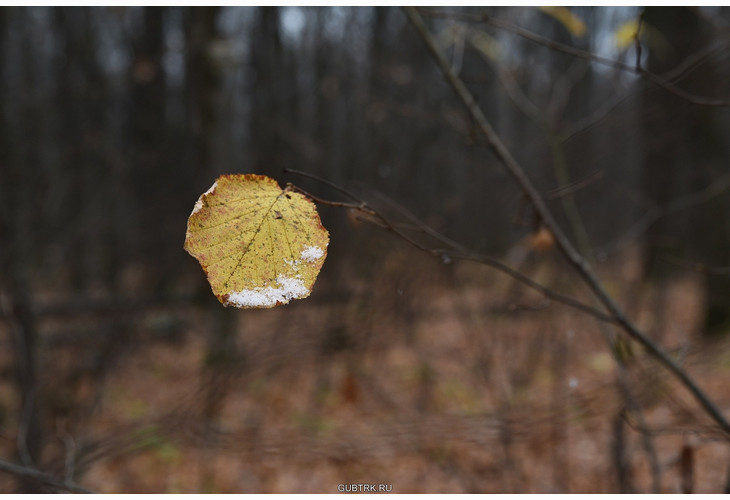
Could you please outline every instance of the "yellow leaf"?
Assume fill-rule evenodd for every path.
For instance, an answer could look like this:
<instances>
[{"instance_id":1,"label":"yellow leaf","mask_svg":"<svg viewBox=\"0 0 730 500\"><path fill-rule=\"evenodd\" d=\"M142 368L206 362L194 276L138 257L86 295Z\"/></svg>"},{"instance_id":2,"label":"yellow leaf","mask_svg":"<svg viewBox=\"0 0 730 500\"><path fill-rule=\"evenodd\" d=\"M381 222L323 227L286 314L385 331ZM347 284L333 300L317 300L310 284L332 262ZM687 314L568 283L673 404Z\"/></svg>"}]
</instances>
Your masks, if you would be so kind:
<instances>
[{"instance_id":1,"label":"yellow leaf","mask_svg":"<svg viewBox=\"0 0 730 500\"><path fill-rule=\"evenodd\" d=\"M303 298L309 295L326 257L329 235L322 225L314 203L303 195L288 189L282 190L274 179L264 176L251 174L221 175L209 190L199 198L188 220L185 249L198 260L207 276L213 292L223 305L244 308L267 308L287 303L292 299Z\"/></svg>"},{"instance_id":2,"label":"yellow leaf","mask_svg":"<svg viewBox=\"0 0 730 500\"><path fill-rule=\"evenodd\" d=\"M620 25L614 34L614 38L617 48L622 51L627 49L634 43L639 24L637 19L632 19Z\"/></svg>"},{"instance_id":3,"label":"yellow leaf","mask_svg":"<svg viewBox=\"0 0 730 500\"><path fill-rule=\"evenodd\" d=\"M495 62L499 60L501 46L494 38L483 32L473 32L469 39L473 47L483 54L487 58Z\"/></svg>"},{"instance_id":4,"label":"yellow leaf","mask_svg":"<svg viewBox=\"0 0 730 500\"><path fill-rule=\"evenodd\" d=\"M560 22L573 36L580 37L584 36L587 30L585 23L578 17L571 12L571 10L566 7L546 6L540 6L538 9L548 15Z\"/></svg>"}]
</instances>

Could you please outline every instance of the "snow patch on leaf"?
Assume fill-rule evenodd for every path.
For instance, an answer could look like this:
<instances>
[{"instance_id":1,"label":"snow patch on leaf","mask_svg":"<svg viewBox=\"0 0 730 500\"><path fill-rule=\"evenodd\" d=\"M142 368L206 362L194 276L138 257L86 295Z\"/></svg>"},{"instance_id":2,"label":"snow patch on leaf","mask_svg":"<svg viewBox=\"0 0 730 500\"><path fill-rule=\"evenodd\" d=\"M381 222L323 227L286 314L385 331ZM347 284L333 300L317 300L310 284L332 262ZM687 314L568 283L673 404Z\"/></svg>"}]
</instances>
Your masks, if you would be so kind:
<instances>
[{"instance_id":1,"label":"snow patch on leaf","mask_svg":"<svg viewBox=\"0 0 730 500\"><path fill-rule=\"evenodd\" d=\"M232 305L238 307L270 307L280 304L286 304L292 299L301 298L305 297L311 292L297 276L295 279L280 275L275 279L279 287L258 287L251 290L243 290L229 294L226 301L226 305Z\"/></svg>"},{"instance_id":2,"label":"snow patch on leaf","mask_svg":"<svg viewBox=\"0 0 730 500\"><path fill-rule=\"evenodd\" d=\"M214 183L206 192L202 194L196 202L192 211L191 216L199 211L203 208L203 198L208 195L212 193L216 188L218 183L217 180Z\"/></svg>"},{"instance_id":3,"label":"snow patch on leaf","mask_svg":"<svg viewBox=\"0 0 730 500\"><path fill-rule=\"evenodd\" d=\"M324 255L324 251L320 248L315 246L307 246L301 253L301 259L307 262L313 262L320 258Z\"/></svg>"}]
</instances>

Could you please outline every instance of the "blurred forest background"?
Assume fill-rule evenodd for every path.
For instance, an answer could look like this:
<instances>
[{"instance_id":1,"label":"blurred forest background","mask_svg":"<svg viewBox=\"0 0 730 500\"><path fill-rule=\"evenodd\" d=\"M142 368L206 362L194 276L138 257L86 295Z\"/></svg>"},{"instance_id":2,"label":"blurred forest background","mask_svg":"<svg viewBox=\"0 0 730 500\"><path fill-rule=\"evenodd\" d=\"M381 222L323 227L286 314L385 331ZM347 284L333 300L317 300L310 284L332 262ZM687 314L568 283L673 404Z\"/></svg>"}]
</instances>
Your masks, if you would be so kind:
<instances>
[{"instance_id":1,"label":"blurred forest background","mask_svg":"<svg viewBox=\"0 0 730 500\"><path fill-rule=\"evenodd\" d=\"M591 302L512 181L492 155L403 12L396 8L197 7L0 8L0 449L1 491L61 491L81 486L99 492L337 492L338 484L383 483L397 492L719 492L730 490L729 441L669 374L627 338L608 346L595 319L540 295L481 263L437 259L345 210L321 206L323 222L331 234L330 254L310 298L273 310L225 310L215 299L197 262L182 250L187 218L198 196L222 173L261 173L327 199L342 200L342 194L309 178L283 172L286 167L315 174L350 190L394 220L410 222L413 216L466 247L492 256L554 290ZM583 255L596 266L606 288L649 335L671 352L730 417L730 109L730 10L726 8L430 8L420 11L444 52ZM420 239L429 248L443 243Z\"/></svg>"}]
</instances>

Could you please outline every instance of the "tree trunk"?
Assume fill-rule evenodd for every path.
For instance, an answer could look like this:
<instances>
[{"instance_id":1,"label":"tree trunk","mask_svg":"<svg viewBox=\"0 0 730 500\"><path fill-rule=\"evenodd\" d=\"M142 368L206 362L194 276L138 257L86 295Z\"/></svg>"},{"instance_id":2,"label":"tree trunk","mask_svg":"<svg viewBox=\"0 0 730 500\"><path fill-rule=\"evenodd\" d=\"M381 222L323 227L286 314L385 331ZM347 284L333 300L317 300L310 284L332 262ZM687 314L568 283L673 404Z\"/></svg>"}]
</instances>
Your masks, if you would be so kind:
<instances>
[{"instance_id":1,"label":"tree trunk","mask_svg":"<svg viewBox=\"0 0 730 500\"><path fill-rule=\"evenodd\" d=\"M642 184L642 192L661 209L678 198L704 189L727 170L727 148L716 124L717 114L715 109L692 104L663 89L656 89L646 93L643 105L645 135L647 139ZM728 219L728 196L723 196L659 220L647 231L644 249L646 277L665 279L674 265L668 257L687 259L711 266L726 266L730 258L730 225ZM646 8L644 19L648 32L655 35L646 38L648 50L647 70L659 74L671 70L707 43L711 29L693 8L685 7ZM725 276L708 276L704 333L711 333L727 327L730 320L730 283ZM695 68L690 75L677 83L679 87L699 96L709 97L721 95L727 77L720 74L722 68L716 59ZM662 34L672 47L657 44L658 34Z\"/></svg>"}]
</instances>

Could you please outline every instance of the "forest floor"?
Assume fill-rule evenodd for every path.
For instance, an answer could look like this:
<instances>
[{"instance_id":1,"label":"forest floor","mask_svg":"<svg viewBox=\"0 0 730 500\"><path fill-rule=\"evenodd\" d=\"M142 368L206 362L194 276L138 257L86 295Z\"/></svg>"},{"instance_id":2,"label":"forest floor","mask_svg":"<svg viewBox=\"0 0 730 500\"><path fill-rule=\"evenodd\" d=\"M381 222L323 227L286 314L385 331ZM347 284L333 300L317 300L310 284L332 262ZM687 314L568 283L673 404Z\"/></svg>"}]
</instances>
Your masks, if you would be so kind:
<instances>
[{"instance_id":1,"label":"forest floor","mask_svg":"<svg viewBox=\"0 0 730 500\"><path fill-rule=\"evenodd\" d=\"M486 267L468 263L444 264L407 251L393 253L374 273L334 270L316 286L312 298L272 310L231 311L221 308L150 311L130 324L136 333L114 345L115 356L94 379L58 377L84 360L77 348L48 350L55 371L46 372L45 385L59 389L49 396L58 435L50 439L47 470L73 469L81 485L101 493L331 493L365 484L402 493L597 493L652 490L651 455L655 455L662 492L719 493L726 486L730 448L685 390L635 345L620 341L616 350L627 362L628 385L651 433L645 432L618 388L615 364L594 319L515 285ZM682 275L660 287L632 284L633 267L605 269L603 280L641 325L674 354L729 416L730 412L730 339L704 340L698 331L703 300L700 275ZM584 299L590 295L573 284L553 262L529 270L539 280ZM135 343L145 332L175 327L183 317L175 337ZM0 385L0 403L12 408L11 390ZM2 436L8 436L13 424L7 416ZM10 450L12 442L6 438L2 448ZM69 449L77 456L70 465ZM10 487L7 476L0 487Z\"/></svg>"}]
</instances>

